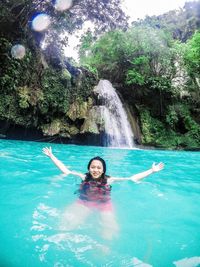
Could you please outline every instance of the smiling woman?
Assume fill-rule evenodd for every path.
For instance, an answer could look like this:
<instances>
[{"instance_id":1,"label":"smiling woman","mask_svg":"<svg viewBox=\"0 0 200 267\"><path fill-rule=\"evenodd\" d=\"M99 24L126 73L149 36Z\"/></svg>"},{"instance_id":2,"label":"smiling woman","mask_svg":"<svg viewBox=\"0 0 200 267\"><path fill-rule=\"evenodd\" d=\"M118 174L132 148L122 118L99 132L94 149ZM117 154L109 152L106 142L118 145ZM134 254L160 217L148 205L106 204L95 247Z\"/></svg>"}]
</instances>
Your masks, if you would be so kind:
<instances>
[{"instance_id":1,"label":"smiling woman","mask_svg":"<svg viewBox=\"0 0 200 267\"><path fill-rule=\"evenodd\" d=\"M117 235L118 229L118 223L116 222L114 210L110 198L111 184L116 181L120 182L130 180L136 182L150 175L163 169L165 164L161 163L157 164L158 165L153 164L151 168L146 171L132 176L127 178L121 178L111 177L106 175L106 164L104 160L99 157L95 157L90 160L87 167L89 171L85 174L79 173L74 171L70 171L66 166L53 155L51 147L49 148L45 147L47 148L43 148L43 153L48 156L61 171L65 174L70 174L78 176L83 180L78 191L79 195L79 199L74 203L68 207L64 213L62 221L61 230L71 230L77 228L81 224L83 224L85 220L91 212L91 211L96 210L100 212L102 228L102 237L105 239L111 239Z\"/></svg>"}]
</instances>

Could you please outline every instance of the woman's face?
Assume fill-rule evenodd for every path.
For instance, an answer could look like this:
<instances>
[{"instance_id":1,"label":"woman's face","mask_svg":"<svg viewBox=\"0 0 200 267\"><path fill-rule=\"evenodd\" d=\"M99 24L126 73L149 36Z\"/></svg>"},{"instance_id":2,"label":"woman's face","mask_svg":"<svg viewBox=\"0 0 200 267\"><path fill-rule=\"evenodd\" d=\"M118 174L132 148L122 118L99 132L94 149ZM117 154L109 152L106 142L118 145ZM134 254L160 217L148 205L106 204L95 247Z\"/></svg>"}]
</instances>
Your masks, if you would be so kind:
<instances>
[{"instance_id":1,"label":"woman's face","mask_svg":"<svg viewBox=\"0 0 200 267\"><path fill-rule=\"evenodd\" d=\"M90 165L89 170L90 173L93 178L93 179L97 179L100 178L103 173L103 166L101 162L102 161L97 160L93 160Z\"/></svg>"}]
</instances>

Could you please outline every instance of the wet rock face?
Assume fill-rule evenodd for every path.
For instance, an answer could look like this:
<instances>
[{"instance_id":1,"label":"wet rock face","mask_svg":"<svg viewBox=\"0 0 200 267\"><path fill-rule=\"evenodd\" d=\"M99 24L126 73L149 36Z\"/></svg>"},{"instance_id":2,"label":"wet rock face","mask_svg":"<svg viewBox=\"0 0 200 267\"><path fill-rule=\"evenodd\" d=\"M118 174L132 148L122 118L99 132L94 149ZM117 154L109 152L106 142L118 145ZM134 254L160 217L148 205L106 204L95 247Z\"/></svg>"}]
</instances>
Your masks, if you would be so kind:
<instances>
[{"instance_id":1,"label":"wet rock face","mask_svg":"<svg viewBox=\"0 0 200 267\"><path fill-rule=\"evenodd\" d=\"M97 106L93 106L89 111L87 115L87 117L84 122L81 128L81 133L85 133L100 134L105 129L104 122L101 117L100 115L101 113L101 107Z\"/></svg>"},{"instance_id":2,"label":"wet rock face","mask_svg":"<svg viewBox=\"0 0 200 267\"><path fill-rule=\"evenodd\" d=\"M57 113L54 117L49 117L48 120L44 120L43 124L38 125L34 128L31 128L31 133L27 134L29 130L23 126L20 132L20 136L18 136L18 131L12 130L12 138L16 139L24 139L23 135L28 140L52 140L53 142L72 143L87 145L94 145L109 146L109 144L105 142L105 136L112 135L115 133L118 135L120 131L125 132L122 123L114 123L115 119L113 119L114 115L112 116L108 115L111 113L118 116L119 112L117 111L116 107L113 103L114 97L110 96L109 92L105 91L106 97L109 107L106 107L105 102L104 95L99 98L98 84L94 89L90 96L84 99L78 95L74 101L70 105L66 113ZM8 125L5 129L5 131L0 131L1 137L0 138L6 138L10 136L8 133L10 126ZM101 82L100 80L100 85L107 87L107 83L109 83L109 88L113 86L107 81L105 86L105 81ZM119 126L117 129L113 130L115 126ZM35 137L35 133L37 133L38 138ZM110 118L114 120L108 119Z\"/></svg>"},{"instance_id":3,"label":"wet rock face","mask_svg":"<svg viewBox=\"0 0 200 267\"><path fill-rule=\"evenodd\" d=\"M61 118L54 119L51 123L45 124L41 127L44 136L52 136L59 135L60 137L67 138L78 141L81 140L81 143L83 143L84 136L88 136L93 135L95 136L94 140L98 140L97 139L96 135L99 135L103 129L103 123L100 116L99 117L100 111L100 107L94 106L93 98L88 98L87 102L76 101L72 103L65 117Z\"/></svg>"},{"instance_id":4,"label":"wet rock face","mask_svg":"<svg viewBox=\"0 0 200 267\"><path fill-rule=\"evenodd\" d=\"M72 104L69 109L66 115L73 121L75 121L77 119L86 119L88 115L89 110L92 108L93 102L92 98L88 98L88 99L87 103L86 101L83 102L77 101L73 103Z\"/></svg>"},{"instance_id":5,"label":"wet rock face","mask_svg":"<svg viewBox=\"0 0 200 267\"><path fill-rule=\"evenodd\" d=\"M42 127L43 135L46 136L55 136L57 135L64 138L72 138L72 136L76 135L79 133L79 129L74 125L71 125L63 120L57 119L56 119L51 122L51 123L43 125Z\"/></svg>"},{"instance_id":6,"label":"wet rock face","mask_svg":"<svg viewBox=\"0 0 200 267\"><path fill-rule=\"evenodd\" d=\"M53 136L59 133L61 128L61 121L59 120L55 120L53 121L49 124L46 124L42 126L42 129L44 136Z\"/></svg>"},{"instance_id":7,"label":"wet rock face","mask_svg":"<svg viewBox=\"0 0 200 267\"><path fill-rule=\"evenodd\" d=\"M82 101L78 99L71 104L64 118L60 119L55 119L50 123L42 126L42 131L45 136L52 136L57 135L64 138L69 138L73 142L84 143L84 139L86 143L90 144L109 146L114 146L133 147L134 141L134 137L131 131L131 127L124 107L111 83L106 80L100 80L97 86L94 87L93 96L89 97L87 101ZM129 111L129 118L131 115Z\"/></svg>"}]
</instances>

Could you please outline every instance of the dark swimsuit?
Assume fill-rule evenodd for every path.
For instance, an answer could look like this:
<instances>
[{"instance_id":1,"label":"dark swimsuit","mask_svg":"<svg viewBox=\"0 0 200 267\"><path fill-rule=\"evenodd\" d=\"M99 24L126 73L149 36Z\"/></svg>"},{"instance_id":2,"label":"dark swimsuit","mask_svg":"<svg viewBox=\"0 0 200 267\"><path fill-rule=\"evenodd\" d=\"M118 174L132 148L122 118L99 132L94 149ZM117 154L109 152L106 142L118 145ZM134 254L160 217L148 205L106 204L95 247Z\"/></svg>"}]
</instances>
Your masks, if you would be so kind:
<instances>
[{"instance_id":1,"label":"dark swimsuit","mask_svg":"<svg viewBox=\"0 0 200 267\"><path fill-rule=\"evenodd\" d=\"M82 182L78 191L79 193L79 198L78 203L82 204L85 206L92 208L97 208L102 211L111 211L112 209L112 204L110 200L111 185L107 184L107 179L110 177L106 176L103 180L102 178L97 180L91 178L86 175L86 179Z\"/></svg>"}]
</instances>

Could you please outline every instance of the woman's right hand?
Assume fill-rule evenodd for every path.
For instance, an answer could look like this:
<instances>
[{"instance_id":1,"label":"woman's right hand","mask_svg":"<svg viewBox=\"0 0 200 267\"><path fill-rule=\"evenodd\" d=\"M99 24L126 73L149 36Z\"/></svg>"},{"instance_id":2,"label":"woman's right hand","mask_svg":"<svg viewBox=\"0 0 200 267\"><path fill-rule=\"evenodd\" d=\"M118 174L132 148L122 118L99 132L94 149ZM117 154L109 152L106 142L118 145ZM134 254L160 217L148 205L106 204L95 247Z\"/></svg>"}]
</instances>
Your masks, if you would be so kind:
<instances>
[{"instance_id":1,"label":"woman's right hand","mask_svg":"<svg viewBox=\"0 0 200 267\"><path fill-rule=\"evenodd\" d=\"M51 147L47 148L49 147L44 147L46 148L42 148L44 149L42 150L45 155L51 158L53 156L52 149Z\"/></svg>"}]
</instances>

